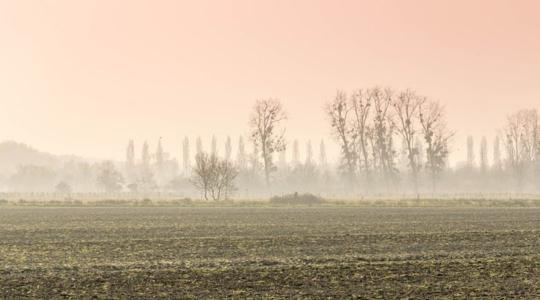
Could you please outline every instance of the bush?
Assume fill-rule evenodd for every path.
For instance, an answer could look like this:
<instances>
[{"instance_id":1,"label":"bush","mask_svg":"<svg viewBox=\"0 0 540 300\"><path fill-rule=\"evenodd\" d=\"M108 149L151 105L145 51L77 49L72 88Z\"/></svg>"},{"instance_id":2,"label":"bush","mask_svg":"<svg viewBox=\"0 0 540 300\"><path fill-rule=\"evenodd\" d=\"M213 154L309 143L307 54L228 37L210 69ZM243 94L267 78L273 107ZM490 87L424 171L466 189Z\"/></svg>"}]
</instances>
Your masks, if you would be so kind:
<instances>
[{"instance_id":1,"label":"bush","mask_svg":"<svg viewBox=\"0 0 540 300\"><path fill-rule=\"evenodd\" d=\"M142 206L146 206L153 205L153 204L152 200L148 198L143 198L145 199L141 199L143 200L138 203L138 204Z\"/></svg>"},{"instance_id":2,"label":"bush","mask_svg":"<svg viewBox=\"0 0 540 300\"><path fill-rule=\"evenodd\" d=\"M73 199L72 201L72 205L80 206L84 204L83 203L82 201L77 199Z\"/></svg>"},{"instance_id":3,"label":"bush","mask_svg":"<svg viewBox=\"0 0 540 300\"><path fill-rule=\"evenodd\" d=\"M174 205L191 205L192 203L192 199L188 197L185 197L187 198L171 200L171 204Z\"/></svg>"},{"instance_id":4,"label":"bush","mask_svg":"<svg viewBox=\"0 0 540 300\"><path fill-rule=\"evenodd\" d=\"M302 194L294 193L293 194L289 194L281 196L275 196L270 199L270 204L285 204L289 205L300 204L308 204L306 205L320 204L324 202L322 198L309 193Z\"/></svg>"}]
</instances>

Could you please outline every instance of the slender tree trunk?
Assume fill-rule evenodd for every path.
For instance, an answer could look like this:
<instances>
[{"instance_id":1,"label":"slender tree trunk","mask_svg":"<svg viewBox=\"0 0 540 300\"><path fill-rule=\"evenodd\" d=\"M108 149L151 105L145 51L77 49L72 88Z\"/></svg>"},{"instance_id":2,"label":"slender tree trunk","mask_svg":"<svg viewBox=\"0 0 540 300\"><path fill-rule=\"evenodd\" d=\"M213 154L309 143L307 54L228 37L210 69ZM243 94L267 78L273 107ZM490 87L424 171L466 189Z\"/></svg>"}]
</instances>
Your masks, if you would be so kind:
<instances>
[{"instance_id":1,"label":"slender tree trunk","mask_svg":"<svg viewBox=\"0 0 540 300\"><path fill-rule=\"evenodd\" d=\"M416 194L417 198L419 198L418 185L418 167L416 162L414 158L414 155L413 150L411 145L408 145L408 147L407 152L408 150L409 163L411 168L413 180L414 193ZM408 141L406 142L410 144Z\"/></svg>"},{"instance_id":2,"label":"slender tree trunk","mask_svg":"<svg viewBox=\"0 0 540 300\"><path fill-rule=\"evenodd\" d=\"M265 142L267 141L263 140L262 143L262 150L265 173L265 178L266 184L269 189L270 185L270 172L269 168L270 168L269 164L270 164L268 156Z\"/></svg>"},{"instance_id":3,"label":"slender tree trunk","mask_svg":"<svg viewBox=\"0 0 540 300\"><path fill-rule=\"evenodd\" d=\"M367 190L370 190L372 185L371 182L371 177L369 165L369 155L367 152L367 148L365 142L365 138L362 134L361 140L362 139L361 145L362 147L362 152L364 168L364 171L366 179L367 186Z\"/></svg>"},{"instance_id":4,"label":"slender tree trunk","mask_svg":"<svg viewBox=\"0 0 540 300\"><path fill-rule=\"evenodd\" d=\"M432 192L434 196L436 192L436 173L433 169L432 172Z\"/></svg>"}]
</instances>

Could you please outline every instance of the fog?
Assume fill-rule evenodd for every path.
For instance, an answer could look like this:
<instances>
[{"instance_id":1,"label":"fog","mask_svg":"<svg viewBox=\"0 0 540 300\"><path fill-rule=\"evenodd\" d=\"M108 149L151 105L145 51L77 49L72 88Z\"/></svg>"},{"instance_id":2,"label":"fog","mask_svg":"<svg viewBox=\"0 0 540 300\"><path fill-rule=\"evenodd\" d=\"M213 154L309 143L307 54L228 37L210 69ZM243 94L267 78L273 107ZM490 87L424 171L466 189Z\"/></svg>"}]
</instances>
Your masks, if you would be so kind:
<instances>
[{"instance_id":1,"label":"fog","mask_svg":"<svg viewBox=\"0 0 540 300\"><path fill-rule=\"evenodd\" d=\"M540 1L536 0L359 0L227 0L115 0L109 1L39 0L0 0L0 299L540 299Z\"/></svg>"},{"instance_id":2,"label":"fog","mask_svg":"<svg viewBox=\"0 0 540 300\"><path fill-rule=\"evenodd\" d=\"M464 140L456 138L455 133L446 123L446 112L443 105L410 90L401 91L388 88L371 87L350 92L338 91L335 97L327 102L323 110L326 118L322 119L331 133L325 139L313 140L288 135L286 103L276 99L254 100L251 114L246 117L246 135L181 137L166 144L180 146L167 148L161 136L150 140L134 140L127 137L121 148L125 149L125 158L121 160L90 159L74 155L57 155L38 151L30 146L12 141L0 143L0 189L5 197L70 198L100 197L117 198L175 197L213 200L266 198L279 195L308 193L331 199L394 197L410 198L425 197L487 197L530 197L540 192L540 126L536 109L523 109L507 115L504 127L500 129L494 128L494 139L475 139L471 136ZM455 148L464 148L466 160L449 162ZM328 147L341 150L329 155ZM220 192L220 196L214 196L213 186Z\"/></svg>"},{"instance_id":3,"label":"fog","mask_svg":"<svg viewBox=\"0 0 540 300\"><path fill-rule=\"evenodd\" d=\"M532 0L510 5L504 1L454 1L448 3L420 0L414 3L370 1L343 1L337 5L329 1L216 2L212 1L122 1L78 2L61 0L27 2L5 1L0 4L0 191L7 198L160 197L221 198L262 198L292 193L308 193L330 198L397 197L493 197L528 196L539 193L538 110L540 57L538 3ZM263 127L256 117L273 114L256 110L261 100L276 100L283 115Z\"/></svg>"}]
</instances>

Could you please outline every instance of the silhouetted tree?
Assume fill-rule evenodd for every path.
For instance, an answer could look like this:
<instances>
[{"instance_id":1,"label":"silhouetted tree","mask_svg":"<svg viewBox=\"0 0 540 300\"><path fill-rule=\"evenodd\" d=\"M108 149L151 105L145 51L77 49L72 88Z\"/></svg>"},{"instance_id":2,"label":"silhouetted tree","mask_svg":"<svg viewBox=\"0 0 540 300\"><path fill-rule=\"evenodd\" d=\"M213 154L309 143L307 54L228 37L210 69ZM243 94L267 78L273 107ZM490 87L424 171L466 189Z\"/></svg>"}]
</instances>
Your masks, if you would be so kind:
<instances>
[{"instance_id":1,"label":"silhouetted tree","mask_svg":"<svg viewBox=\"0 0 540 300\"><path fill-rule=\"evenodd\" d=\"M501 151L500 146L500 139L499 135L497 135L494 140L493 145L493 167L497 169L500 169L502 165Z\"/></svg>"},{"instance_id":2,"label":"silhouetted tree","mask_svg":"<svg viewBox=\"0 0 540 300\"><path fill-rule=\"evenodd\" d=\"M540 159L540 127L538 113L534 108L530 110L522 110L509 116L505 128L508 165L517 181L518 191L522 191L526 175ZM533 174L529 173L531 178Z\"/></svg>"},{"instance_id":3,"label":"silhouetted tree","mask_svg":"<svg viewBox=\"0 0 540 300\"><path fill-rule=\"evenodd\" d=\"M133 171L135 167L135 155L134 142L133 140L129 140L128 145L126 151L126 169L129 175L130 174L133 172Z\"/></svg>"},{"instance_id":4,"label":"silhouetted tree","mask_svg":"<svg viewBox=\"0 0 540 300\"><path fill-rule=\"evenodd\" d=\"M339 169L343 174L347 180L348 186L351 187L354 185L357 165L356 135L351 119L351 108L347 100L347 96L344 92L338 91L332 102L327 103L326 108L326 112L330 121L330 126L334 137L340 146L341 152L341 165Z\"/></svg>"},{"instance_id":5,"label":"silhouetted tree","mask_svg":"<svg viewBox=\"0 0 540 300\"><path fill-rule=\"evenodd\" d=\"M372 174L371 175L372 163L370 157L371 152L369 146L370 120L372 105L372 99L371 90L363 90L361 89L354 92L351 96L350 105L351 105L354 117L353 128L354 132L351 138L355 140L357 151L358 167L358 171L363 174L366 182L366 187L369 188L371 184Z\"/></svg>"},{"instance_id":6,"label":"silhouetted tree","mask_svg":"<svg viewBox=\"0 0 540 300\"><path fill-rule=\"evenodd\" d=\"M238 142L237 161L237 165L240 170L245 170L247 167L247 160L246 156L245 147L244 141L242 136L240 136Z\"/></svg>"},{"instance_id":7,"label":"silhouetted tree","mask_svg":"<svg viewBox=\"0 0 540 300\"><path fill-rule=\"evenodd\" d=\"M195 155L195 163L192 175L192 182L196 188L202 191L205 200L208 200L209 192L211 187L214 183L215 179L215 174L217 166L217 157L207 155L206 153L202 152Z\"/></svg>"},{"instance_id":8,"label":"silhouetted tree","mask_svg":"<svg viewBox=\"0 0 540 300\"><path fill-rule=\"evenodd\" d=\"M328 167L328 163L327 159L326 148L324 140L321 140L319 150L319 164L320 168L324 170L325 169Z\"/></svg>"},{"instance_id":9,"label":"silhouetted tree","mask_svg":"<svg viewBox=\"0 0 540 300\"><path fill-rule=\"evenodd\" d=\"M391 115L390 108L393 102L393 91L389 89L382 90L374 87L371 92L374 108L374 116L372 130L372 135L373 141L372 145L373 149L375 166L377 167L385 182L388 191L396 176L397 170L395 166L395 159L396 153L393 140L395 129L395 123Z\"/></svg>"},{"instance_id":10,"label":"silhouetted tree","mask_svg":"<svg viewBox=\"0 0 540 300\"><path fill-rule=\"evenodd\" d=\"M146 191L154 189L156 186L153 173L150 166L151 160L148 143L145 141L143 144L141 159L141 166L139 176L137 182L137 190Z\"/></svg>"},{"instance_id":11,"label":"silhouetted tree","mask_svg":"<svg viewBox=\"0 0 540 300\"><path fill-rule=\"evenodd\" d=\"M410 169L413 181L413 185L415 194L418 194L418 174L421 167L419 163L418 156L419 152L415 144L417 134L421 126L419 120L419 111L421 106L426 100L425 98L418 95L414 92L410 90L408 90L399 93L397 97L395 97L393 103L396 119L396 130L400 135L404 143L405 153L408 159L408 165Z\"/></svg>"},{"instance_id":12,"label":"silhouetted tree","mask_svg":"<svg viewBox=\"0 0 540 300\"><path fill-rule=\"evenodd\" d=\"M72 189L70 185L64 181L60 181L55 187L56 194L57 193L68 195L72 192Z\"/></svg>"},{"instance_id":13,"label":"silhouetted tree","mask_svg":"<svg viewBox=\"0 0 540 300\"><path fill-rule=\"evenodd\" d=\"M164 160L164 152L162 147L161 138L161 136L158 141L158 145L157 146L155 155L156 161L156 165L159 169L163 164Z\"/></svg>"},{"instance_id":14,"label":"silhouetted tree","mask_svg":"<svg viewBox=\"0 0 540 300\"><path fill-rule=\"evenodd\" d=\"M123 178L121 174L116 170L112 162L108 161L102 163L100 167L100 171L97 178L97 183L104 191L109 193L114 192L120 191L122 188Z\"/></svg>"},{"instance_id":15,"label":"silhouetted tree","mask_svg":"<svg viewBox=\"0 0 540 300\"><path fill-rule=\"evenodd\" d=\"M205 153L196 154L195 162L196 160L195 167L193 171L192 183L196 186L195 187L202 191L205 200L209 200L209 196L214 200L220 200L224 198L227 198L229 193L235 190L234 181L238 174L238 170L233 166L231 162L223 159L219 159L216 155L209 155Z\"/></svg>"},{"instance_id":16,"label":"silhouetted tree","mask_svg":"<svg viewBox=\"0 0 540 300\"><path fill-rule=\"evenodd\" d=\"M148 144L146 141L143 143L141 156L142 166L144 168L150 168L150 156Z\"/></svg>"},{"instance_id":17,"label":"silhouetted tree","mask_svg":"<svg viewBox=\"0 0 540 300\"><path fill-rule=\"evenodd\" d=\"M427 146L426 153L426 167L428 170L431 178L433 191L435 191L438 178L446 166L449 152L448 142L454 134L448 130L444 116L444 108L437 102L428 102L420 106L420 120L422 127L423 135Z\"/></svg>"},{"instance_id":18,"label":"silhouetted tree","mask_svg":"<svg viewBox=\"0 0 540 300\"><path fill-rule=\"evenodd\" d=\"M295 139L293 142L292 149L292 154L291 161L293 166L297 165L300 163L299 158L299 147L298 140Z\"/></svg>"},{"instance_id":19,"label":"silhouetted tree","mask_svg":"<svg viewBox=\"0 0 540 300\"><path fill-rule=\"evenodd\" d=\"M283 150L279 152L278 163L278 168L282 170L286 169L287 168L287 164L286 151L284 148Z\"/></svg>"},{"instance_id":20,"label":"silhouetted tree","mask_svg":"<svg viewBox=\"0 0 540 300\"><path fill-rule=\"evenodd\" d=\"M306 144L306 151L305 164L313 164L313 151L312 147L311 140L308 140Z\"/></svg>"},{"instance_id":21,"label":"silhouetted tree","mask_svg":"<svg viewBox=\"0 0 540 300\"><path fill-rule=\"evenodd\" d=\"M217 156L217 140L215 136L213 134L211 142L211 154L215 156Z\"/></svg>"},{"instance_id":22,"label":"silhouetted tree","mask_svg":"<svg viewBox=\"0 0 540 300\"><path fill-rule=\"evenodd\" d=\"M232 149L232 145L230 136L227 136L226 142L225 145L225 160L230 161L231 161Z\"/></svg>"},{"instance_id":23,"label":"silhouetted tree","mask_svg":"<svg viewBox=\"0 0 540 300\"><path fill-rule=\"evenodd\" d=\"M250 121L251 129L251 136L255 144L260 150L261 158L263 163L265 179L267 186L270 186L270 175L275 169L272 159L274 153L281 151L286 148L284 137L285 128L283 124L287 118L284 110L280 102L275 99L258 100L254 107Z\"/></svg>"},{"instance_id":24,"label":"silhouetted tree","mask_svg":"<svg viewBox=\"0 0 540 300\"><path fill-rule=\"evenodd\" d=\"M473 168L475 167L475 162L474 145L474 141L473 137L469 135L467 138L467 163L468 167Z\"/></svg>"},{"instance_id":25,"label":"silhouetted tree","mask_svg":"<svg viewBox=\"0 0 540 300\"><path fill-rule=\"evenodd\" d=\"M203 147L201 137L199 137L201 136L197 137L196 142L196 154L199 154L203 152Z\"/></svg>"},{"instance_id":26,"label":"silhouetted tree","mask_svg":"<svg viewBox=\"0 0 540 300\"><path fill-rule=\"evenodd\" d=\"M187 176L190 172L191 165L190 158L190 147L189 138L187 137L185 137L183 141L182 153L183 157L183 165L184 175Z\"/></svg>"},{"instance_id":27,"label":"silhouetted tree","mask_svg":"<svg viewBox=\"0 0 540 300\"><path fill-rule=\"evenodd\" d=\"M480 169L482 173L486 173L488 168L488 156L487 141L486 137L482 137L480 147Z\"/></svg>"}]
</instances>

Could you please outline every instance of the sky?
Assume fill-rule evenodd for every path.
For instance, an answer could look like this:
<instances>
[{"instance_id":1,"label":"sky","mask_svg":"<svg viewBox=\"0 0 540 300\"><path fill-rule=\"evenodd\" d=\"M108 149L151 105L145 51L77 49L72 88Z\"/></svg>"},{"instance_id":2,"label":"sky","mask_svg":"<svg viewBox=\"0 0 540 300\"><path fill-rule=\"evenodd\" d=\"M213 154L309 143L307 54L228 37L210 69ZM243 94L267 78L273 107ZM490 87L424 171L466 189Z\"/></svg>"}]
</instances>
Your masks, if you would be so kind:
<instances>
[{"instance_id":1,"label":"sky","mask_svg":"<svg viewBox=\"0 0 540 300\"><path fill-rule=\"evenodd\" d=\"M88 157L122 159L128 139L135 139L137 149L145 139L154 147L160 136L166 149L178 158L183 137L202 136L208 148L210 136L215 135L221 143L228 134L234 138L248 132L248 119L255 99L280 98L288 113L287 133L288 139L312 140L315 145L323 138L331 146L330 129L322 107L340 90L348 91L375 86L389 86L399 89L410 88L446 106L449 127L457 132L453 147L459 160L469 133L478 139L485 134L490 139L503 125L506 115L521 108L540 108L540 2L531 0L515 1L490 0L464 1L403 0L399 1L279 1L175 1L107 0L83 1L61 0L0 0L0 140L15 140L29 144L41 150L61 154L76 154Z\"/></svg>"}]
</instances>

